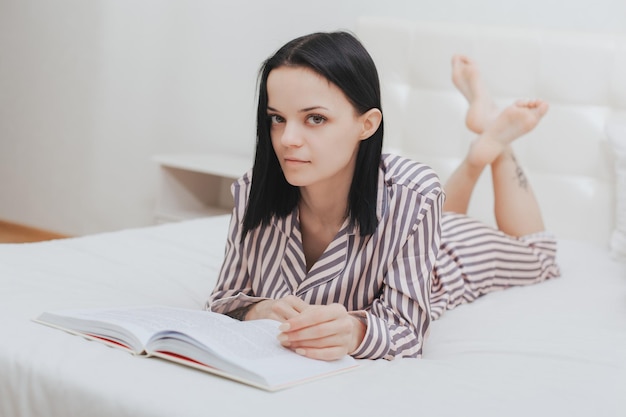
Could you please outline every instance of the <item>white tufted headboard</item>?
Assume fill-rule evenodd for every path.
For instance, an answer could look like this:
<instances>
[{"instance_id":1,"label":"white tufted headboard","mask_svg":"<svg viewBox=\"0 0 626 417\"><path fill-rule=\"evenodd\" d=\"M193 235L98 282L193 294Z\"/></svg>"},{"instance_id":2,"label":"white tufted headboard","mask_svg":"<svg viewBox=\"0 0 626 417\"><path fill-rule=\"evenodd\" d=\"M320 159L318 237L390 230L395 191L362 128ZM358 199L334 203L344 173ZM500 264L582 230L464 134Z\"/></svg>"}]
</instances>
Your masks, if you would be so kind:
<instances>
[{"instance_id":1,"label":"white tufted headboard","mask_svg":"<svg viewBox=\"0 0 626 417\"><path fill-rule=\"evenodd\" d=\"M453 54L460 53L470 56L478 63L486 83L499 105L508 105L516 98L537 97L550 102L550 110L537 128L527 136L515 142L514 147L542 206L546 227L560 238L589 240L607 246L615 223L615 178L612 155L605 134L605 124L612 119L626 121L626 35L552 32L508 27L491 27L445 23L427 23L364 17L358 21L357 34L374 58L381 77L385 123L385 149L432 165L444 182L465 153L473 135L464 126L466 102L451 82L450 62ZM471 203L469 213L494 225L489 174L486 170Z\"/></svg>"}]
</instances>

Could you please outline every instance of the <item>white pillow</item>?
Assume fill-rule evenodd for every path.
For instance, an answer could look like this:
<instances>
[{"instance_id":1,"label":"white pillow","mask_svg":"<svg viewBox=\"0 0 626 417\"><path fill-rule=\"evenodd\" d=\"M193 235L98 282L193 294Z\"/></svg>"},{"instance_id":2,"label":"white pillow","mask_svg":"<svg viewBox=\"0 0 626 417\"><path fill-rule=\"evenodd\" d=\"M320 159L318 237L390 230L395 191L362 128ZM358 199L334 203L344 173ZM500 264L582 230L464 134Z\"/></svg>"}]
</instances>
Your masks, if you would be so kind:
<instances>
[{"instance_id":1,"label":"white pillow","mask_svg":"<svg viewBox=\"0 0 626 417\"><path fill-rule=\"evenodd\" d=\"M616 258L626 261L626 124L612 123L606 125L607 136L614 152L615 158L616 194L616 227L612 234L610 245L612 255Z\"/></svg>"}]
</instances>

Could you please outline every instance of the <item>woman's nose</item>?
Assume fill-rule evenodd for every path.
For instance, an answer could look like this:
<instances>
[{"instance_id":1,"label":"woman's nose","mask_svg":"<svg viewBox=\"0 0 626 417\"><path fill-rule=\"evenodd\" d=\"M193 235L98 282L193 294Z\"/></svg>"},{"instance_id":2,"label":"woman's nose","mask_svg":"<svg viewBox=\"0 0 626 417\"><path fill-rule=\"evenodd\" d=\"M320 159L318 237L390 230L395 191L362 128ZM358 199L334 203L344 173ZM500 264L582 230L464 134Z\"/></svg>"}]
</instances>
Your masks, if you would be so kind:
<instances>
[{"instance_id":1,"label":"woman's nose","mask_svg":"<svg viewBox=\"0 0 626 417\"><path fill-rule=\"evenodd\" d=\"M302 132L298 125L293 123L289 123L285 123L281 138L281 142L284 146L291 147L298 147L302 145Z\"/></svg>"}]
</instances>

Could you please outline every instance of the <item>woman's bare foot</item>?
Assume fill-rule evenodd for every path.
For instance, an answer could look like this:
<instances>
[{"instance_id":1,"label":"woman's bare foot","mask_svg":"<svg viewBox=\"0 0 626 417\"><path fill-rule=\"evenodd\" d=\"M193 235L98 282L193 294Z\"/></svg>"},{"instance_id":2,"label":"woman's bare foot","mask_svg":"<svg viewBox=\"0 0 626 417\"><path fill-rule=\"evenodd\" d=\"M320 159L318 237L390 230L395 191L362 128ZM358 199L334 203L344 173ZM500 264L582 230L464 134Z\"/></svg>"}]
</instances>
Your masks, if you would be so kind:
<instances>
[{"instance_id":1,"label":"woman's bare foot","mask_svg":"<svg viewBox=\"0 0 626 417\"><path fill-rule=\"evenodd\" d=\"M481 78L477 65L473 61L467 57L462 55L454 55L452 59L452 80L457 89L461 92L468 102L469 106L466 117L466 124L469 129L476 133L482 133L497 116L498 110Z\"/></svg>"},{"instance_id":2,"label":"woman's bare foot","mask_svg":"<svg viewBox=\"0 0 626 417\"><path fill-rule=\"evenodd\" d=\"M467 159L470 164L481 168L489 164L493 161L516 139L534 129L541 119L546 113L549 107L547 103L541 100L518 100L512 105L504 109L482 134L471 144Z\"/></svg>"}]
</instances>

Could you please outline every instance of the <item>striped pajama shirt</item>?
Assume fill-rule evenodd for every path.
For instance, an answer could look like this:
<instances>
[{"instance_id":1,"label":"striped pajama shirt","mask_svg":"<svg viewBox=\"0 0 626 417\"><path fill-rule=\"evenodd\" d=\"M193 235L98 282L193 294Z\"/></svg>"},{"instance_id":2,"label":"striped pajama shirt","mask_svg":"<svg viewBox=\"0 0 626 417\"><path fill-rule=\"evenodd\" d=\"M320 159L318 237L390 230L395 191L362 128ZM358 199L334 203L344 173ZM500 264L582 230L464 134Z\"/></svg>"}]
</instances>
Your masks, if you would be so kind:
<instances>
[{"instance_id":1,"label":"striped pajama shirt","mask_svg":"<svg viewBox=\"0 0 626 417\"><path fill-rule=\"evenodd\" d=\"M420 357L431 322L446 310L498 289L542 281L558 274L555 258L556 242L547 234L538 234L517 239L506 235L464 215L442 213L444 194L437 175L428 166L394 155L383 155L380 165L377 204L378 227L372 235L363 236L346 220L338 233L317 262L307 272L300 231L297 208L285 218L273 219L270 225L254 229L241 241L241 224L250 187L250 175L246 174L232 186L235 203L227 240L225 258L215 287L207 303L207 308L214 312L226 313L264 299L276 299L292 294L311 304L341 303L353 314L361 316L367 321L367 330L362 343L352 355L357 358L370 358Z\"/></svg>"}]
</instances>

